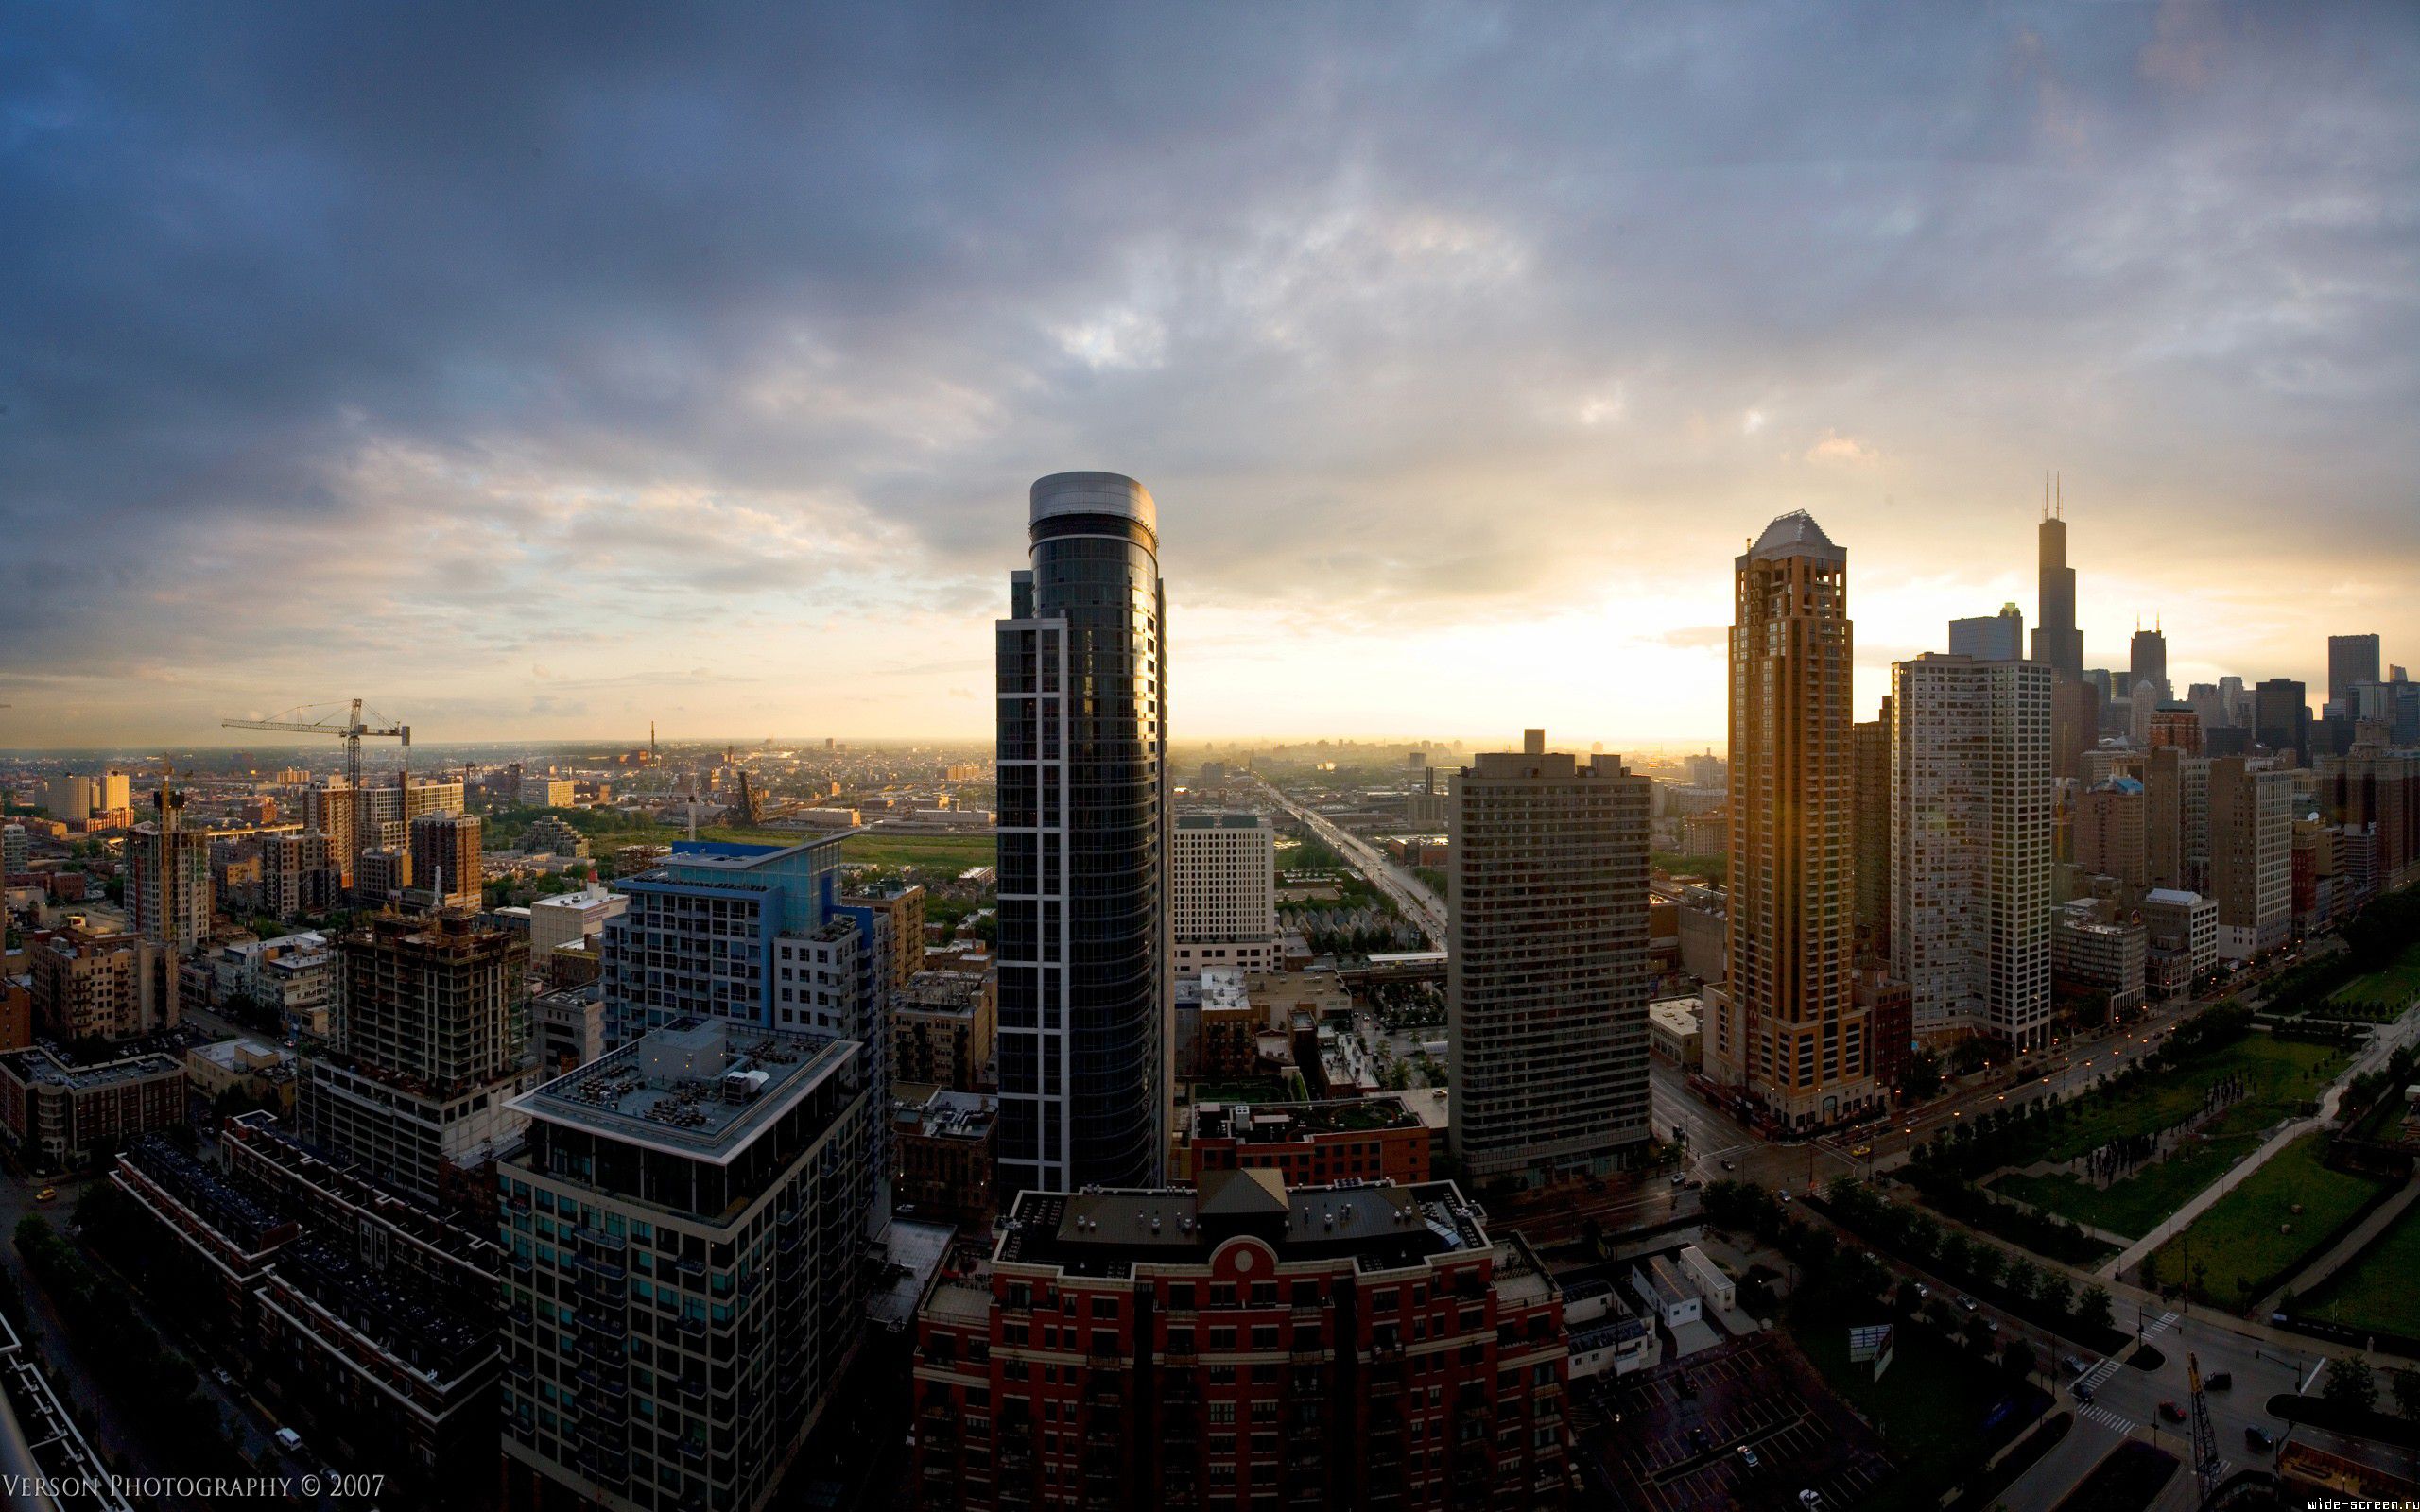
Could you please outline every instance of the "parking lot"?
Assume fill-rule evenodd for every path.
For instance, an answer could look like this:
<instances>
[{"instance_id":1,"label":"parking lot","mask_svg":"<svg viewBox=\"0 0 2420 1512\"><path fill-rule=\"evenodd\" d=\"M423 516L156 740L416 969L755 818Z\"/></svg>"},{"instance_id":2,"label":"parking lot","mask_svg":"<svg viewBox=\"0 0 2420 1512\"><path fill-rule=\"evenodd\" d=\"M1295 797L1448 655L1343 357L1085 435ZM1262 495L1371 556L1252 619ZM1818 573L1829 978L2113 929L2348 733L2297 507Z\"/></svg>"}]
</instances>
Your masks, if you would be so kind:
<instances>
[{"instance_id":1,"label":"parking lot","mask_svg":"<svg viewBox=\"0 0 2420 1512\"><path fill-rule=\"evenodd\" d=\"M1802 1509L1802 1492L1813 1490L1832 1512L1861 1506L1892 1469L1874 1435L1825 1390L1812 1369L1785 1340L1762 1334L1613 1383L1582 1398L1579 1428L1582 1452L1595 1460L1620 1504L1645 1512L1710 1512L1729 1508Z\"/></svg>"}]
</instances>

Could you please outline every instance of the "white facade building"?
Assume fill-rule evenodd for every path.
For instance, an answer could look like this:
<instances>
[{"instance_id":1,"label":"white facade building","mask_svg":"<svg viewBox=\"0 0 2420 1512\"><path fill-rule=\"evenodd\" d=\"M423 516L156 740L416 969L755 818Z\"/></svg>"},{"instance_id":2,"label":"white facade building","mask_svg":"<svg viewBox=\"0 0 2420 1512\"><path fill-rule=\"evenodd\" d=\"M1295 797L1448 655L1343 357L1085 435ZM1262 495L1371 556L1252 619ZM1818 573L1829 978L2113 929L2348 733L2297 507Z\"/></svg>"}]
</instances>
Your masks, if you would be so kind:
<instances>
[{"instance_id":1,"label":"white facade building","mask_svg":"<svg viewBox=\"0 0 2420 1512\"><path fill-rule=\"evenodd\" d=\"M575 944L601 934L607 920L627 911L629 898L601 886L592 886L574 892L538 899L529 905L530 932L530 955L533 968L541 969L549 955L560 946Z\"/></svg>"},{"instance_id":2,"label":"white facade building","mask_svg":"<svg viewBox=\"0 0 2420 1512\"><path fill-rule=\"evenodd\" d=\"M1274 893L1274 834L1269 820L1257 814L1178 815L1172 832L1171 900L1176 972L1194 975L1206 968L1231 968L1251 972L1276 970L1279 963Z\"/></svg>"},{"instance_id":3,"label":"white facade building","mask_svg":"<svg viewBox=\"0 0 2420 1512\"><path fill-rule=\"evenodd\" d=\"M2029 1049L2047 1042L2051 1006L2051 866L2053 789L2049 731L2051 669L2040 662L1993 662L1930 654L1894 665L1891 763L1891 941L1893 975L1914 989L1912 1028L1919 1038L1973 1032Z\"/></svg>"}]
</instances>

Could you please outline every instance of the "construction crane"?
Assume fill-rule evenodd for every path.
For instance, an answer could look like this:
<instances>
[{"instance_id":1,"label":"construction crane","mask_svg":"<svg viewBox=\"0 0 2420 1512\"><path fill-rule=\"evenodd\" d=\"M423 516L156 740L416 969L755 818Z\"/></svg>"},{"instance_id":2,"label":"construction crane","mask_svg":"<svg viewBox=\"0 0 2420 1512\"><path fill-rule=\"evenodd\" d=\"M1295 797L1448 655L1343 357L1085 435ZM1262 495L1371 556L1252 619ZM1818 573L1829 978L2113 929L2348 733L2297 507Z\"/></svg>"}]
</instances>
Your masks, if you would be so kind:
<instances>
[{"instance_id":1,"label":"construction crane","mask_svg":"<svg viewBox=\"0 0 2420 1512\"><path fill-rule=\"evenodd\" d=\"M2203 1379L2195 1353L2188 1352L2189 1424L2192 1441L2193 1461L2199 1492L2199 1506L2205 1509L2213 1505L2224 1464L2218 1452L2214 1433L2207 1409Z\"/></svg>"},{"instance_id":2,"label":"construction crane","mask_svg":"<svg viewBox=\"0 0 2420 1512\"><path fill-rule=\"evenodd\" d=\"M355 697L346 706L329 704L298 706L268 720L253 720L229 717L220 720L223 728L331 735L345 741L348 785L357 794L362 788L360 743L365 738L397 738L406 748L410 746L410 726L365 723L363 699ZM344 711L308 718L320 709ZM382 718L372 711L372 718Z\"/></svg>"}]
</instances>

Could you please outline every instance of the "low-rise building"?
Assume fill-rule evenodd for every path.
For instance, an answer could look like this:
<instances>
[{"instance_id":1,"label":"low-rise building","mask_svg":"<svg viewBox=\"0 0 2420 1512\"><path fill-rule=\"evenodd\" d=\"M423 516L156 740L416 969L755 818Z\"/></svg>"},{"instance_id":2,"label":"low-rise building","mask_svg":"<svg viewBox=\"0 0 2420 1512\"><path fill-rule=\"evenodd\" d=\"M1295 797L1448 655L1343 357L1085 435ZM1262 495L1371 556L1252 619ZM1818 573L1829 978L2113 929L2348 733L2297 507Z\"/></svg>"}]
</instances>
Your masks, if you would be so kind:
<instances>
[{"instance_id":1,"label":"low-rise building","mask_svg":"<svg viewBox=\"0 0 2420 1512\"><path fill-rule=\"evenodd\" d=\"M232 1039L190 1049L185 1056L185 1071L195 1107L206 1114L231 1094L247 1101L251 1107L270 1108L281 1116L290 1115L295 1106L298 1060L293 1053L281 1047L245 1039Z\"/></svg>"},{"instance_id":2,"label":"low-rise building","mask_svg":"<svg viewBox=\"0 0 2420 1512\"><path fill-rule=\"evenodd\" d=\"M592 983L545 993L530 1000L531 1033L541 1074L549 1077L565 1074L598 1058L606 1050L606 1020L599 984Z\"/></svg>"},{"instance_id":3,"label":"low-rise building","mask_svg":"<svg viewBox=\"0 0 2420 1512\"><path fill-rule=\"evenodd\" d=\"M1494 1239L1453 1183L1358 1183L1289 1189L1274 1170L1209 1172L1195 1188L1022 1194L986 1259L971 1258L937 1283L917 1315L915 1484L921 1505L982 1511L1006 1506L1209 1507L1245 1504L1397 1507L1530 1506L1561 1501L1568 1468L1567 1342L1560 1293L1518 1234Z\"/></svg>"},{"instance_id":4,"label":"low-rise building","mask_svg":"<svg viewBox=\"0 0 2420 1512\"><path fill-rule=\"evenodd\" d=\"M894 1143L898 1171L893 1195L896 1212L926 1221L955 1222L970 1228L987 1228L996 1207L994 1187L997 1098L959 1091L894 1082Z\"/></svg>"},{"instance_id":5,"label":"low-rise building","mask_svg":"<svg viewBox=\"0 0 2420 1512\"><path fill-rule=\"evenodd\" d=\"M2217 968L2220 957L2219 906L2216 898L2183 890L2160 888L2147 892L2141 908L2147 932L2147 990L2163 1001L2187 992L2195 981Z\"/></svg>"},{"instance_id":6,"label":"low-rise building","mask_svg":"<svg viewBox=\"0 0 2420 1512\"><path fill-rule=\"evenodd\" d=\"M926 970L914 972L893 1002L890 1027L891 1076L896 1083L925 1083L962 1092L976 1091L985 1084L994 1055L997 1014L996 972L988 964L980 971Z\"/></svg>"},{"instance_id":7,"label":"low-rise building","mask_svg":"<svg viewBox=\"0 0 2420 1512\"><path fill-rule=\"evenodd\" d=\"M81 1169L141 1135L184 1120L186 1111L186 1080L183 1066L171 1056L152 1053L91 1063L70 1061L49 1048L39 1046L0 1057L0 1121L27 1167L47 1173Z\"/></svg>"},{"instance_id":8,"label":"low-rise building","mask_svg":"<svg viewBox=\"0 0 2420 1512\"><path fill-rule=\"evenodd\" d=\"M2112 1013L2138 1008L2145 1003L2149 932L2141 922L2100 922L2088 902L2063 908L2053 929L2053 970L2061 993L2106 994Z\"/></svg>"},{"instance_id":9,"label":"low-rise building","mask_svg":"<svg viewBox=\"0 0 2420 1512\"><path fill-rule=\"evenodd\" d=\"M1667 1328L1675 1329L1701 1319L1703 1302L1674 1263L1663 1255L1647 1257L1634 1264L1630 1279L1633 1294L1644 1309Z\"/></svg>"},{"instance_id":10,"label":"low-rise building","mask_svg":"<svg viewBox=\"0 0 2420 1512\"><path fill-rule=\"evenodd\" d=\"M1314 1186L1342 1181L1386 1179L1411 1186L1430 1180L1435 1154L1433 1130L1409 1106L1412 1094L1381 1094L1366 1097L1306 1102L1200 1104L1190 1108L1177 1134L1171 1155L1170 1177L1178 1185L1198 1180L1211 1171L1262 1169L1276 1171L1289 1186Z\"/></svg>"},{"instance_id":11,"label":"low-rise building","mask_svg":"<svg viewBox=\"0 0 2420 1512\"><path fill-rule=\"evenodd\" d=\"M1693 996L1650 1002L1648 1008L1650 1046L1653 1053L1670 1064L1690 1071L1700 1067L1703 1059L1703 1004L1697 997Z\"/></svg>"},{"instance_id":12,"label":"low-rise building","mask_svg":"<svg viewBox=\"0 0 2420 1512\"><path fill-rule=\"evenodd\" d=\"M61 1041L129 1040L173 1027L180 1022L178 953L171 946L128 934L102 934L75 927L35 934L28 948L34 1017L38 1033Z\"/></svg>"}]
</instances>

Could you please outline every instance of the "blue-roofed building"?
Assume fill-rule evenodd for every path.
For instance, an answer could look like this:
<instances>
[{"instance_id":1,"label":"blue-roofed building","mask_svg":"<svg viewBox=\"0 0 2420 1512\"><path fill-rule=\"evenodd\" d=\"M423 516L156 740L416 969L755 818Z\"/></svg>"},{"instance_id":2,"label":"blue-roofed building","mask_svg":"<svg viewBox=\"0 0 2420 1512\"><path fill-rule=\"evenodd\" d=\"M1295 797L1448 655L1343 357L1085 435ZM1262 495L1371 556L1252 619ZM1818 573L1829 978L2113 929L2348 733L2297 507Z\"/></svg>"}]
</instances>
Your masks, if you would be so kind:
<instances>
[{"instance_id":1,"label":"blue-roofed building","mask_svg":"<svg viewBox=\"0 0 2420 1512\"><path fill-rule=\"evenodd\" d=\"M884 910L839 902L841 833L816 835L789 846L683 840L655 867L614 885L631 901L625 913L607 921L598 945L608 1040L626 1045L666 1024L693 1019L724 1020L768 1030L823 1033L861 1041L877 1052L890 1041L890 954L897 945ZM888 1221L890 1172L888 1118L874 1120L877 1228ZM888 1055L870 1054L867 1070L874 1107L888 1108Z\"/></svg>"}]
</instances>

